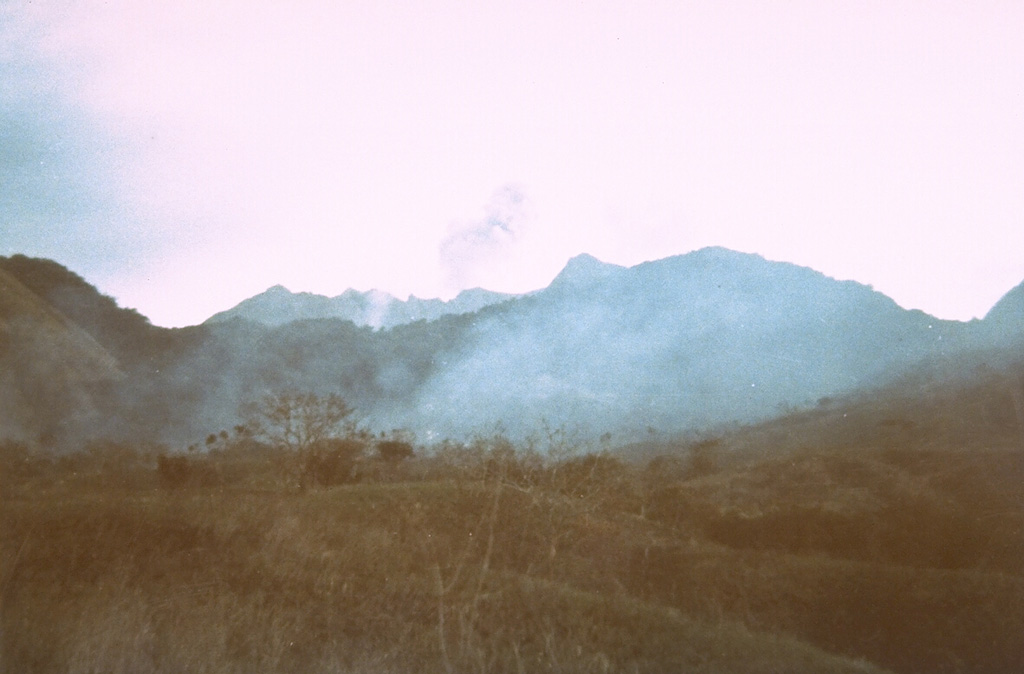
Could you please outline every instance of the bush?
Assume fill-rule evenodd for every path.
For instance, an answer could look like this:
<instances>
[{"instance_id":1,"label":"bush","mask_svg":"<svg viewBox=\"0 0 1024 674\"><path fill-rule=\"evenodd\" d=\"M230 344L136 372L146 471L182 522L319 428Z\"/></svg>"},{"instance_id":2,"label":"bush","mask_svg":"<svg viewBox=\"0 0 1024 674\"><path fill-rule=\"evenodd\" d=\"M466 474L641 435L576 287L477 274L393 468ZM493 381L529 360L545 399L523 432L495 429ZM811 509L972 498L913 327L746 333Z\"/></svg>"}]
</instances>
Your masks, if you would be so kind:
<instances>
[{"instance_id":1,"label":"bush","mask_svg":"<svg viewBox=\"0 0 1024 674\"><path fill-rule=\"evenodd\" d=\"M326 487L355 482L355 470L357 462L364 452L366 446L361 440L350 438L333 438L319 441L303 454L300 484L303 488L313 486Z\"/></svg>"},{"instance_id":2,"label":"bush","mask_svg":"<svg viewBox=\"0 0 1024 674\"><path fill-rule=\"evenodd\" d=\"M206 486L213 486L221 484L219 472L213 465L202 459L195 459L185 456L166 456L162 454L157 456L157 473L161 486L174 489L185 487Z\"/></svg>"},{"instance_id":3,"label":"bush","mask_svg":"<svg viewBox=\"0 0 1024 674\"><path fill-rule=\"evenodd\" d=\"M377 443L376 448L377 454L380 459L390 464L396 464L402 461L413 457L415 454L412 444L406 441L394 440L385 440Z\"/></svg>"},{"instance_id":4,"label":"bush","mask_svg":"<svg viewBox=\"0 0 1024 674\"><path fill-rule=\"evenodd\" d=\"M690 451L686 477L692 479L704 477L718 472L720 465L720 456L721 448L720 441L715 439L700 442L691 447Z\"/></svg>"}]
</instances>

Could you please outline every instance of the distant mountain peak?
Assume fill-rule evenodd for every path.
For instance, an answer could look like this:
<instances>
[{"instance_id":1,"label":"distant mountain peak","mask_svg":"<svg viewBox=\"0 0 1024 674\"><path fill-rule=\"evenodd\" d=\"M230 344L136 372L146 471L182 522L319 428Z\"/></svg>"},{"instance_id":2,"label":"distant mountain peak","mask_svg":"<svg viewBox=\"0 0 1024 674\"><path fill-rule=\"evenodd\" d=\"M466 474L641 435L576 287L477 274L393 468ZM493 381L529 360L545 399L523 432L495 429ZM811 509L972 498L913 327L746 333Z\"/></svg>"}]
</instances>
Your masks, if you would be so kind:
<instances>
[{"instance_id":1,"label":"distant mountain peak","mask_svg":"<svg viewBox=\"0 0 1024 674\"><path fill-rule=\"evenodd\" d=\"M760 258L761 256L755 254L745 253L721 246L708 246L692 251L690 255L709 257L732 258Z\"/></svg>"},{"instance_id":2,"label":"distant mountain peak","mask_svg":"<svg viewBox=\"0 0 1024 674\"><path fill-rule=\"evenodd\" d=\"M625 269L625 267L609 263L602 262L592 255L584 253L571 258L563 269L551 283L551 287L562 286L585 286L602 281L614 274Z\"/></svg>"},{"instance_id":3,"label":"distant mountain peak","mask_svg":"<svg viewBox=\"0 0 1024 674\"><path fill-rule=\"evenodd\" d=\"M285 294L289 295L293 294L289 289L282 285L278 284L268 288L265 292L265 294L278 294L283 295Z\"/></svg>"},{"instance_id":4,"label":"distant mountain peak","mask_svg":"<svg viewBox=\"0 0 1024 674\"><path fill-rule=\"evenodd\" d=\"M599 266L603 266L606 264L592 255L587 253L582 253L573 257L568 261L567 266L582 265Z\"/></svg>"}]
</instances>

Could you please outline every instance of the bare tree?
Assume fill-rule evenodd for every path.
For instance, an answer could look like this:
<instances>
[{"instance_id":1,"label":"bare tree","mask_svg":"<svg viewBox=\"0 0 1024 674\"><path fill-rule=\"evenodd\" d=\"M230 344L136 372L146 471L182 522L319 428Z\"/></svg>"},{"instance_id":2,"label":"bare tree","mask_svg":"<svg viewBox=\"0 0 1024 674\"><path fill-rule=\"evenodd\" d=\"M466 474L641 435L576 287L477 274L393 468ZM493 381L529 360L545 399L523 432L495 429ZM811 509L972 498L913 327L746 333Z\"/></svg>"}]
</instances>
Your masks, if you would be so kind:
<instances>
[{"instance_id":1,"label":"bare tree","mask_svg":"<svg viewBox=\"0 0 1024 674\"><path fill-rule=\"evenodd\" d=\"M320 396L314 393L290 391L266 396L250 410L250 427L256 437L284 451L281 468L302 488L311 485L328 486L352 481L357 458L364 450L365 444L350 417L354 410L338 394Z\"/></svg>"},{"instance_id":2,"label":"bare tree","mask_svg":"<svg viewBox=\"0 0 1024 674\"><path fill-rule=\"evenodd\" d=\"M266 396L252 409L253 423L257 436L273 445L298 453L306 452L324 441L338 437L355 429L347 420L354 411L339 395L320 396L314 393L289 391Z\"/></svg>"}]
</instances>

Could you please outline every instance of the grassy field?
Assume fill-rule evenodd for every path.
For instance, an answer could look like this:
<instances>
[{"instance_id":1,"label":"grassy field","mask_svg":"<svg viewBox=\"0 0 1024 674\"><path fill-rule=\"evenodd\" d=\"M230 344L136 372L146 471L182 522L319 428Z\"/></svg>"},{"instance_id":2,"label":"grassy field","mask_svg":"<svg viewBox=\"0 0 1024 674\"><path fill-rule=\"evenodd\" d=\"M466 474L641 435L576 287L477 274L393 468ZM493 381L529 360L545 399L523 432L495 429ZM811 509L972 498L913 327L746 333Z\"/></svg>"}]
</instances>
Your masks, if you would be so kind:
<instances>
[{"instance_id":1,"label":"grassy field","mask_svg":"<svg viewBox=\"0 0 1024 674\"><path fill-rule=\"evenodd\" d=\"M1018 451L804 450L770 458L719 457L713 444L636 464L606 454L552 458L515 448L500 438L427 451L398 465L376 466L355 483L299 489L288 476L287 456L239 449L179 457L173 470L153 452L112 445L65 457L48 457L8 444L0 456L0 672L19 672L1024 672L1024 505L1020 496L1022 460Z\"/></svg>"}]
</instances>

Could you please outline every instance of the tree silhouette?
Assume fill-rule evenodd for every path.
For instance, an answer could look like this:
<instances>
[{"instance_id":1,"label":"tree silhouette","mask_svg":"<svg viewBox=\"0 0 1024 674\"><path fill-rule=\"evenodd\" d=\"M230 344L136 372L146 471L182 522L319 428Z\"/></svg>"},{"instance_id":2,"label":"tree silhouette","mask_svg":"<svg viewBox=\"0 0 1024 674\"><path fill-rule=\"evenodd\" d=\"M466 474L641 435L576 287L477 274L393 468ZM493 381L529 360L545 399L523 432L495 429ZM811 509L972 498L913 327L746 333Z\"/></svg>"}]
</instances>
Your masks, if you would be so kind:
<instances>
[{"instance_id":1,"label":"tree silhouette","mask_svg":"<svg viewBox=\"0 0 1024 674\"><path fill-rule=\"evenodd\" d=\"M330 439L339 437L354 430L346 421L354 411L341 397L335 394L320 396L314 393L289 391L265 396L254 408L252 414L252 425L261 439L275 446L301 454Z\"/></svg>"},{"instance_id":2,"label":"tree silhouette","mask_svg":"<svg viewBox=\"0 0 1024 674\"><path fill-rule=\"evenodd\" d=\"M376 446L378 457L389 464L396 464L406 459L412 458L415 454L412 444L406 441L400 440L384 440L378 442Z\"/></svg>"},{"instance_id":3,"label":"tree silhouette","mask_svg":"<svg viewBox=\"0 0 1024 674\"><path fill-rule=\"evenodd\" d=\"M254 429L255 436L283 451L281 468L303 489L311 485L328 486L351 481L357 457L364 451L364 443L354 425L348 420L354 410L337 394L322 396L313 393L290 391L266 396L252 408L250 427Z\"/></svg>"}]
</instances>

